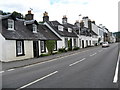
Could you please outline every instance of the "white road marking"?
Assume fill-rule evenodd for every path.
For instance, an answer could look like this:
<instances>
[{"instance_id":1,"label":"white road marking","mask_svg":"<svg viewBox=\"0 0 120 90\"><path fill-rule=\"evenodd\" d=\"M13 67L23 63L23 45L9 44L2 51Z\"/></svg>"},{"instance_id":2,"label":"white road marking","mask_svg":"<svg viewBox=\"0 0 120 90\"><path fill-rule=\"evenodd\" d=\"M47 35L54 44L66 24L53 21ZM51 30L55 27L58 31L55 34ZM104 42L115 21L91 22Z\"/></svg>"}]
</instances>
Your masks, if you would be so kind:
<instances>
[{"instance_id":1,"label":"white road marking","mask_svg":"<svg viewBox=\"0 0 120 90\"><path fill-rule=\"evenodd\" d=\"M38 65L49 62L55 61L59 59L60 59L74 55L84 52L88 51L90 50L87 50L73 54L67 55L68 56L59 57L56 59L52 59L48 61L46 61L39 63L34 64L27 66L22 67L25 68L26 68Z\"/></svg>"},{"instance_id":2,"label":"white road marking","mask_svg":"<svg viewBox=\"0 0 120 90\"><path fill-rule=\"evenodd\" d=\"M38 82L42 80L55 74L59 72L57 71L54 72L49 74L41 78L34 81L23 86L15 90L19 90L27 87Z\"/></svg>"},{"instance_id":3,"label":"white road marking","mask_svg":"<svg viewBox=\"0 0 120 90\"><path fill-rule=\"evenodd\" d=\"M118 71L120 59L120 51L119 54L117 64L115 72L115 77L114 75L113 83L117 83L118 79Z\"/></svg>"},{"instance_id":4,"label":"white road marking","mask_svg":"<svg viewBox=\"0 0 120 90\"><path fill-rule=\"evenodd\" d=\"M80 60L75 62L75 63L70 64L69 66L72 66L80 62L81 62L87 58L84 58Z\"/></svg>"},{"instance_id":5,"label":"white road marking","mask_svg":"<svg viewBox=\"0 0 120 90\"><path fill-rule=\"evenodd\" d=\"M0 71L0 73L3 73L5 71Z\"/></svg>"},{"instance_id":6,"label":"white road marking","mask_svg":"<svg viewBox=\"0 0 120 90\"><path fill-rule=\"evenodd\" d=\"M94 53L94 54L89 55L92 56L93 56L97 54L98 53Z\"/></svg>"},{"instance_id":7,"label":"white road marking","mask_svg":"<svg viewBox=\"0 0 120 90\"><path fill-rule=\"evenodd\" d=\"M12 71L16 69L10 69L6 71Z\"/></svg>"}]
</instances>

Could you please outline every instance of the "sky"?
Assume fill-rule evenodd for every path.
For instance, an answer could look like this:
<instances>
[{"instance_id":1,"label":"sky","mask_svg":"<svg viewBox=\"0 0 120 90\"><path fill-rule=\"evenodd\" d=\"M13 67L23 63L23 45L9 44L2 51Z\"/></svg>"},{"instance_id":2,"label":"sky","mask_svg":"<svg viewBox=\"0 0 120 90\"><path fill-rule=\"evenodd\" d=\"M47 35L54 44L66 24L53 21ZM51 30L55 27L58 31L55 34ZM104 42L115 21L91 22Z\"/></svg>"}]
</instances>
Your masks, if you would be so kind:
<instances>
[{"instance_id":1,"label":"sky","mask_svg":"<svg viewBox=\"0 0 120 90\"><path fill-rule=\"evenodd\" d=\"M117 32L118 30L118 4L119 0L1 0L0 3L0 10L3 10L5 12L11 12L16 11L22 13L23 15L27 14L27 11L31 8L33 9L32 12L34 15L34 19L38 21L42 21L43 19L43 14L46 10L48 12L49 18L51 21L56 20L58 20L61 24L63 15L66 15L68 19L68 23L74 24L77 21L75 20L79 20L80 21L84 16L88 16L90 19L95 21L97 25L101 24L107 28L108 28L110 32ZM78 15L82 14L81 15L81 16Z\"/></svg>"}]
</instances>

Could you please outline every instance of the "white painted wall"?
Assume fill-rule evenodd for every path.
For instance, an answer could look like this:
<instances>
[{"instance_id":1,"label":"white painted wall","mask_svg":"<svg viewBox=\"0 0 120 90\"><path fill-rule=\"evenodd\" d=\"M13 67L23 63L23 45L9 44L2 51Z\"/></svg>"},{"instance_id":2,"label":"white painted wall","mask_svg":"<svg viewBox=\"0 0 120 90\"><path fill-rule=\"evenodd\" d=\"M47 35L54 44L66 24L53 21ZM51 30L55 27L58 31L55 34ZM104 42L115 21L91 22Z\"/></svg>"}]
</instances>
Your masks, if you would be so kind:
<instances>
[{"instance_id":1,"label":"white painted wall","mask_svg":"<svg viewBox=\"0 0 120 90\"><path fill-rule=\"evenodd\" d=\"M88 42L88 46L90 46L90 42L89 42L90 40L92 45L92 37L82 35L78 38L81 39L81 46L79 45L80 48L82 48L82 40L84 40L84 47L87 47L86 39ZM80 42L79 43L80 45Z\"/></svg>"},{"instance_id":2,"label":"white painted wall","mask_svg":"<svg viewBox=\"0 0 120 90\"><path fill-rule=\"evenodd\" d=\"M65 42L64 44L65 38L63 37L61 37L61 41L57 41L57 50L61 48L65 48Z\"/></svg>"},{"instance_id":3,"label":"white painted wall","mask_svg":"<svg viewBox=\"0 0 120 90\"><path fill-rule=\"evenodd\" d=\"M39 45L39 57L41 54L41 45L40 41L38 41Z\"/></svg>"},{"instance_id":4,"label":"white painted wall","mask_svg":"<svg viewBox=\"0 0 120 90\"><path fill-rule=\"evenodd\" d=\"M70 40L70 38L72 39L72 46L74 49L74 40L75 38L78 46L78 39L79 38L67 37L61 37L62 41L57 41L57 49L64 48L65 48L65 38L69 38L67 39Z\"/></svg>"},{"instance_id":5,"label":"white painted wall","mask_svg":"<svg viewBox=\"0 0 120 90\"><path fill-rule=\"evenodd\" d=\"M96 34L100 34L98 32L98 26L97 25L92 23L92 29Z\"/></svg>"},{"instance_id":6,"label":"white painted wall","mask_svg":"<svg viewBox=\"0 0 120 90\"><path fill-rule=\"evenodd\" d=\"M98 45L98 38L92 38L92 46L96 45L94 44L97 43Z\"/></svg>"},{"instance_id":7,"label":"white painted wall","mask_svg":"<svg viewBox=\"0 0 120 90\"><path fill-rule=\"evenodd\" d=\"M3 57L1 60L1 61L6 62L18 60L24 59L33 58L33 41L29 41L25 40L24 42L24 46L25 54L24 56L16 56L16 40L4 40L3 45L3 51L4 49L3 53L2 51Z\"/></svg>"},{"instance_id":8,"label":"white painted wall","mask_svg":"<svg viewBox=\"0 0 120 90\"><path fill-rule=\"evenodd\" d=\"M3 36L2 36L0 32L0 60L4 59L3 58L3 54L4 48L3 47L4 45L3 44L5 40Z\"/></svg>"},{"instance_id":9,"label":"white painted wall","mask_svg":"<svg viewBox=\"0 0 120 90\"><path fill-rule=\"evenodd\" d=\"M84 27L88 28L88 18L84 19L83 18L84 26Z\"/></svg>"}]
</instances>

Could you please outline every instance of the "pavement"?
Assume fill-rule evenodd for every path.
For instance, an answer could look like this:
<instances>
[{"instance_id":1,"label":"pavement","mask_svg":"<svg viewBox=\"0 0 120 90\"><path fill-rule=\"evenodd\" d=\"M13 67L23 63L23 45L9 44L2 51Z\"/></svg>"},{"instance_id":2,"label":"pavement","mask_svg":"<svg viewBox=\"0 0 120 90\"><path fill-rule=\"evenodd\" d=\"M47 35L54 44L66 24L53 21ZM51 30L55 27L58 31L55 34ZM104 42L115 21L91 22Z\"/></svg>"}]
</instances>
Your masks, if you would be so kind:
<instances>
[{"instance_id":1,"label":"pavement","mask_svg":"<svg viewBox=\"0 0 120 90\"><path fill-rule=\"evenodd\" d=\"M36 58L27 59L14 61L10 62L1 62L2 64L2 70L6 70L14 68L18 68L31 65L34 64L40 63L46 61L47 61L58 58L66 56L80 52L90 49L95 48L100 46L95 46L93 47L89 47L77 50L73 51L70 51L58 54L48 56Z\"/></svg>"},{"instance_id":2,"label":"pavement","mask_svg":"<svg viewBox=\"0 0 120 90\"><path fill-rule=\"evenodd\" d=\"M96 47L87 49L89 48L87 48L82 51L78 52L77 51L70 55L68 54L69 56L66 55L66 56L55 59L52 60L48 62L35 64L19 68L16 68L12 69L2 72L3 82L3 88L14 88L18 90L20 90L26 88L106 88L104 89L99 89L102 90L108 90L106 89L110 88L110 90L117 90L118 87L116 83L113 82L114 77L115 75L116 67L118 59L118 49L117 44L113 44L109 47L108 48ZM95 89L91 89L89 90L93 90Z\"/></svg>"}]
</instances>

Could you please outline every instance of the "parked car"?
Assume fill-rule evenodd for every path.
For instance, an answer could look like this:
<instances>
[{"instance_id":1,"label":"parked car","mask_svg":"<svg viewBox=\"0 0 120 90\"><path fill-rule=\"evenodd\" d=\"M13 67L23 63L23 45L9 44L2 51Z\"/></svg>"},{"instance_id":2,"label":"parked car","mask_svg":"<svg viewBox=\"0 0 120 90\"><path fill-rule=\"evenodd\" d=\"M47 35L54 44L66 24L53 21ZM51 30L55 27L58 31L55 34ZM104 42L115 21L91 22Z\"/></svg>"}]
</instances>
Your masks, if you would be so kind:
<instances>
[{"instance_id":1,"label":"parked car","mask_svg":"<svg viewBox=\"0 0 120 90\"><path fill-rule=\"evenodd\" d=\"M102 47L109 47L109 43L107 42L103 42L102 45Z\"/></svg>"}]
</instances>

